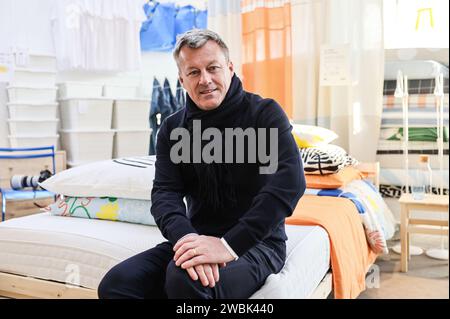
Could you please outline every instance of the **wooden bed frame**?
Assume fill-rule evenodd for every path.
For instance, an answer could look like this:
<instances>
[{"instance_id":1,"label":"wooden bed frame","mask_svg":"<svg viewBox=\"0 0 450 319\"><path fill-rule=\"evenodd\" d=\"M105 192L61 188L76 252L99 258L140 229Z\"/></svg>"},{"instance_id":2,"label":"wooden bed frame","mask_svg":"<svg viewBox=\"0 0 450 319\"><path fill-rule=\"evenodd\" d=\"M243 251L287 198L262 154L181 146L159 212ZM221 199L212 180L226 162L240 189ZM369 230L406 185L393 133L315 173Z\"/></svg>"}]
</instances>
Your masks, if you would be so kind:
<instances>
[{"instance_id":1,"label":"wooden bed frame","mask_svg":"<svg viewBox=\"0 0 450 319\"><path fill-rule=\"evenodd\" d=\"M0 296L12 298L37 298L60 299L98 299L96 290L48 280L40 279L14 274L0 272ZM309 299L326 299L331 294L332 288L332 273L328 272L314 291L309 297ZM379 187L379 163L362 163L358 167L367 178L371 179L376 186Z\"/></svg>"},{"instance_id":2,"label":"wooden bed frame","mask_svg":"<svg viewBox=\"0 0 450 319\"><path fill-rule=\"evenodd\" d=\"M0 272L0 296L21 299L39 298L50 299L96 299L98 298L96 290L71 285L62 283L18 275ZM332 276L331 272L328 272L314 291L308 298L311 299L326 299L330 294L332 290Z\"/></svg>"}]
</instances>

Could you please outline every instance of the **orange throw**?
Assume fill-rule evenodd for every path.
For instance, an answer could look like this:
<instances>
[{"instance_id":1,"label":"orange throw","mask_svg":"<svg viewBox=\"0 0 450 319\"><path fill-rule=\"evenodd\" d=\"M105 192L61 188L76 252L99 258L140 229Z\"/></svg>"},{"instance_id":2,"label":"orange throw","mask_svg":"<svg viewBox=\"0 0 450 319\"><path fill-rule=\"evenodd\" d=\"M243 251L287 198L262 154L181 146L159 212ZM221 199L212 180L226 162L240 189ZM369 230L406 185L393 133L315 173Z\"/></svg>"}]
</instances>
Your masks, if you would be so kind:
<instances>
[{"instance_id":1,"label":"orange throw","mask_svg":"<svg viewBox=\"0 0 450 319\"><path fill-rule=\"evenodd\" d=\"M304 195L299 202L294 210L293 215L286 219L286 224L297 225L318 225L324 228L327 232L330 238L331 266L333 277L333 282L334 296L336 299L355 298L366 288L365 283L365 276L370 266L375 260L377 255L371 251L366 239L362 223L356 207L349 199L333 197L308 195Z\"/></svg>"}]
</instances>

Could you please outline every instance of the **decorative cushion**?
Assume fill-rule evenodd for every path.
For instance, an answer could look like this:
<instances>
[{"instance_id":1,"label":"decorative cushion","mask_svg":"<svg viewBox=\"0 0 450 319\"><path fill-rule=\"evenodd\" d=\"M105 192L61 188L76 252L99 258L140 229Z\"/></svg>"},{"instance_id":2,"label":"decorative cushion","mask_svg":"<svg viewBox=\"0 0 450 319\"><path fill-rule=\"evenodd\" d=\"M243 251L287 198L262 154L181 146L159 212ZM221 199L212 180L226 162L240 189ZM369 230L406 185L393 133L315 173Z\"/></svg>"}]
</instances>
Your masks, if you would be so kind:
<instances>
[{"instance_id":1,"label":"decorative cushion","mask_svg":"<svg viewBox=\"0 0 450 319\"><path fill-rule=\"evenodd\" d=\"M93 219L100 219L126 222L150 225L156 225L153 217L150 211L152 201L146 200L127 199L110 197L80 197L58 196L56 202L43 209L49 212L53 215L64 216L70 216Z\"/></svg>"},{"instance_id":2,"label":"decorative cushion","mask_svg":"<svg viewBox=\"0 0 450 319\"><path fill-rule=\"evenodd\" d=\"M39 184L43 188L56 194L75 197L109 197L146 200L151 200L151 193L155 172L155 166L156 156L144 156L142 157L133 157L109 160L91 163L69 169L59 173Z\"/></svg>"},{"instance_id":3,"label":"decorative cushion","mask_svg":"<svg viewBox=\"0 0 450 319\"><path fill-rule=\"evenodd\" d=\"M327 144L319 146L301 149L301 156L303 161L305 174L318 174L322 175L329 174L333 174L339 172L343 167L350 166L354 166L358 163L355 159L348 155L344 149L336 145Z\"/></svg>"},{"instance_id":4,"label":"decorative cushion","mask_svg":"<svg viewBox=\"0 0 450 319\"><path fill-rule=\"evenodd\" d=\"M322 127L316 126L295 124L291 123L293 128L292 133L297 144L299 148L303 148L327 144L338 138L338 135L334 132L328 129Z\"/></svg>"}]
</instances>

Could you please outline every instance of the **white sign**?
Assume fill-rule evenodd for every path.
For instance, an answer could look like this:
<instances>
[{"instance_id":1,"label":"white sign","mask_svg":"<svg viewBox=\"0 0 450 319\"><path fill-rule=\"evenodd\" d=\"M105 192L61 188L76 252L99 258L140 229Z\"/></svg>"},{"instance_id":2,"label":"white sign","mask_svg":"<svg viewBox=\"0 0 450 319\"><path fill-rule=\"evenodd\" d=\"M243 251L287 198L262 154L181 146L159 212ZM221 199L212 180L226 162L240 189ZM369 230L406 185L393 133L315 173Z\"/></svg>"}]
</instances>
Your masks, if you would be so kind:
<instances>
[{"instance_id":1,"label":"white sign","mask_svg":"<svg viewBox=\"0 0 450 319\"><path fill-rule=\"evenodd\" d=\"M336 86L351 85L350 53L350 45L345 44L343 45L321 45L320 62L320 86Z\"/></svg>"}]
</instances>

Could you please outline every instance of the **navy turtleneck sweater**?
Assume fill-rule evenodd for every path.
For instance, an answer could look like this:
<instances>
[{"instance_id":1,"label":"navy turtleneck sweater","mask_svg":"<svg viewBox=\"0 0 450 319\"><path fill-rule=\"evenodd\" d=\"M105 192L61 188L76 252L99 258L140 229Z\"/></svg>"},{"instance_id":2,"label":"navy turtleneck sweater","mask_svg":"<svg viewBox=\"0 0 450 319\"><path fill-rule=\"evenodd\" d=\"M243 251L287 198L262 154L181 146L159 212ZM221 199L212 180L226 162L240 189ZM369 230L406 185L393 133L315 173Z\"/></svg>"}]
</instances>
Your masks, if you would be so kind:
<instances>
[{"instance_id":1,"label":"navy turtleneck sweater","mask_svg":"<svg viewBox=\"0 0 450 319\"><path fill-rule=\"evenodd\" d=\"M269 245L285 245L286 236L284 225L285 218L291 215L306 187L302 163L298 148L291 133L292 128L283 110L274 100L264 99L257 95L243 91L240 79L234 75L229 89L222 104L214 110L204 111L198 108L187 95L186 107L167 118L162 124L158 132L156 150L156 172L153 184L151 212L164 237L174 244L187 233L196 233L224 238L239 257L262 240ZM278 128L278 167L274 174L260 174L261 163L225 163L219 164L173 163L170 158L170 149L178 140L170 140L170 134L173 129L181 127L188 129L192 137L192 120L201 120L201 131L212 126L223 132L225 128L255 128ZM224 193L232 194L232 201ZM183 200L186 197L187 211Z\"/></svg>"}]
</instances>

